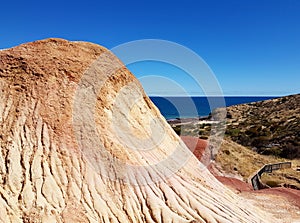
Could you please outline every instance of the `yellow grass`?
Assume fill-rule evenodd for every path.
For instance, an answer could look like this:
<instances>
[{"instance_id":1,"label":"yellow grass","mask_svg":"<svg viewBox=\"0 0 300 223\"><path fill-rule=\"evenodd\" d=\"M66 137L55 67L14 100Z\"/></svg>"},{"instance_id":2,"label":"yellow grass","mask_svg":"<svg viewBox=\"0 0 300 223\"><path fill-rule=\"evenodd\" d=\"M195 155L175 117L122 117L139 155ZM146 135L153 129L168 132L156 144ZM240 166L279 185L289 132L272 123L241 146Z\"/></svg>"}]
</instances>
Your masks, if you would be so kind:
<instances>
[{"instance_id":1,"label":"yellow grass","mask_svg":"<svg viewBox=\"0 0 300 223\"><path fill-rule=\"evenodd\" d=\"M285 183L290 185L294 185L300 188L300 183L293 179L287 179L290 178L294 178L300 180L300 172L296 171L296 167L300 165L300 160L298 159L290 160L282 158L271 156L262 155L258 154L250 149L240 145L227 138L224 139L220 149L216 157L216 162L220 164L223 170L228 173L237 174L241 175L245 181L266 164L290 161L292 162L292 168L288 169L274 171L273 173L269 174L263 174L262 179L264 183L268 182L273 181L277 184Z\"/></svg>"}]
</instances>

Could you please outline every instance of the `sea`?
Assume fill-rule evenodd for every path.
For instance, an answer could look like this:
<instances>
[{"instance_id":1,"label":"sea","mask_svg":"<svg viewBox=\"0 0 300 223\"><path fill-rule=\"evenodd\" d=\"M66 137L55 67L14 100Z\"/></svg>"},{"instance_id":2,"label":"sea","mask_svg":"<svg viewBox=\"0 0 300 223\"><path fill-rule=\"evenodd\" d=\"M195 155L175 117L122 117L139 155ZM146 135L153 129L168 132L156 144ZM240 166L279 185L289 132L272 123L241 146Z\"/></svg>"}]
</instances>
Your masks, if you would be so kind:
<instances>
[{"instance_id":1,"label":"sea","mask_svg":"<svg viewBox=\"0 0 300 223\"><path fill-rule=\"evenodd\" d=\"M215 109L220 107L224 107L246 103L256 102L276 98L271 96L241 96L209 97L199 96L201 97L167 97L153 96L149 98L153 101L153 102L158 108L163 116L168 120L182 118L206 117Z\"/></svg>"}]
</instances>

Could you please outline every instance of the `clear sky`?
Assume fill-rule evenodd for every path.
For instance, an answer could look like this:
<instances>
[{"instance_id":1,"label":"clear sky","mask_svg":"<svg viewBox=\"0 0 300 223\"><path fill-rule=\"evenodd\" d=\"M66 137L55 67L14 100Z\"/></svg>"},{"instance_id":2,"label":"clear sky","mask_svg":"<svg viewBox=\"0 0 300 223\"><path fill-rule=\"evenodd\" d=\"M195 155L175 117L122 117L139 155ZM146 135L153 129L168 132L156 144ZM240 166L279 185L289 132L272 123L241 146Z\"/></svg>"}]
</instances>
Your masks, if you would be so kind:
<instances>
[{"instance_id":1,"label":"clear sky","mask_svg":"<svg viewBox=\"0 0 300 223\"><path fill-rule=\"evenodd\" d=\"M3 1L1 5L0 22L0 48L8 48L26 42L51 37L59 37L71 40L81 40L94 42L110 48L126 42L141 39L161 39L173 41L189 48L202 57L211 68L215 74L225 95L285 95L300 92L300 0L235 0L162 1L107 1L61 1L53 0L51 1ZM168 66L148 63L141 63L128 66L137 77L153 74L158 75L164 75L179 82L183 87L191 90L191 94L197 94L198 90L185 78L180 78L181 72L174 68L168 69ZM149 94L176 94L176 91L165 86L165 92L155 86L146 89Z\"/></svg>"}]
</instances>

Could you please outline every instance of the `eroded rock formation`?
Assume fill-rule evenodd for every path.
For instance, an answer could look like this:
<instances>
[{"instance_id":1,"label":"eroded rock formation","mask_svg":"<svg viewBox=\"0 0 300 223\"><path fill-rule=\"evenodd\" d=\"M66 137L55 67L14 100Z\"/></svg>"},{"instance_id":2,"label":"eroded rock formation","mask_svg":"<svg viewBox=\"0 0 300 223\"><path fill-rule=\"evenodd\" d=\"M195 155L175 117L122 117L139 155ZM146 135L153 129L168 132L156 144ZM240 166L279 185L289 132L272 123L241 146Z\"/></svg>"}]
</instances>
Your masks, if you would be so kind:
<instances>
[{"instance_id":1,"label":"eroded rock formation","mask_svg":"<svg viewBox=\"0 0 300 223\"><path fill-rule=\"evenodd\" d=\"M217 181L192 154L172 130L146 95L139 83L117 58L104 48L90 43L74 42L58 39L47 39L0 51L0 218L0 222L160 222L275 222L265 214L234 194Z\"/></svg>"}]
</instances>

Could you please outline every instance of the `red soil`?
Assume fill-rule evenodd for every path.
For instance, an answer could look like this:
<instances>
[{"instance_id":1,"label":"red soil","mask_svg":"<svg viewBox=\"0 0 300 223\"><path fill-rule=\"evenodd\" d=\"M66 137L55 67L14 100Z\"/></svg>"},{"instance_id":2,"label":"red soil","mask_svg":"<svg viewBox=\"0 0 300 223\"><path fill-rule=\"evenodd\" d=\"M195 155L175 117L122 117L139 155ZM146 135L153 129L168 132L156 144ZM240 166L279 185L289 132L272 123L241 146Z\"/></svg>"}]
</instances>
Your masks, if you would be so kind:
<instances>
[{"instance_id":1,"label":"red soil","mask_svg":"<svg viewBox=\"0 0 300 223\"><path fill-rule=\"evenodd\" d=\"M252 187L247 183L235 178L226 177L222 176L215 176L221 183L227 186L240 192L245 191L253 191Z\"/></svg>"},{"instance_id":2,"label":"red soil","mask_svg":"<svg viewBox=\"0 0 300 223\"><path fill-rule=\"evenodd\" d=\"M207 141L205 140L199 139L198 137L186 136L181 136L181 138L186 145L193 153L198 159L199 160L201 160L202 156L203 155L205 150L207 146Z\"/></svg>"}]
</instances>

